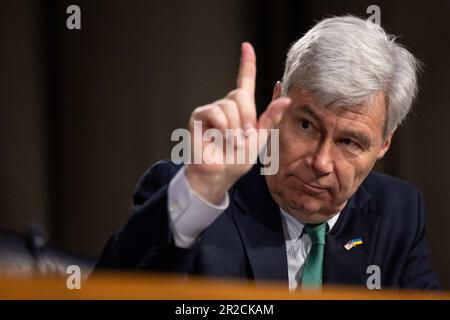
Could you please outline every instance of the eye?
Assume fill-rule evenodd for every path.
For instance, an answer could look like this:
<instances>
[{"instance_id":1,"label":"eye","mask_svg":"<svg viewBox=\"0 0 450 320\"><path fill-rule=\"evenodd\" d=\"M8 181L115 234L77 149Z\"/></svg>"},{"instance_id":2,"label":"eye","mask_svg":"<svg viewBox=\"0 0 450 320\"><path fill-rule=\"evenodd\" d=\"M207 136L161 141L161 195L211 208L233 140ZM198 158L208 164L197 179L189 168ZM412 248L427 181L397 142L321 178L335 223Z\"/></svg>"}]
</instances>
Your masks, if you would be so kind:
<instances>
[{"instance_id":1,"label":"eye","mask_svg":"<svg viewBox=\"0 0 450 320\"><path fill-rule=\"evenodd\" d=\"M342 140L342 144L343 143L346 145L351 145L353 141L350 139L346 138Z\"/></svg>"},{"instance_id":2,"label":"eye","mask_svg":"<svg viewBox=\"0 0 450 320\"><path fill-rule=\"evenodd\" d=\"M304 119L303 118L300 122L301 127L306 130L306 129L310 128L311 124L310 122Z\"/></svg>"},{"instance_id":3,"label":"eye","mask_svg":"<svg viewBox=\"0 0 450 320\"><path fill-rule=\"evenodd\" d=\"M345 138L341 140L341 143L347 146L354 147L360 148L359 144L348 138Z\"/></svg>"}]
</instances>

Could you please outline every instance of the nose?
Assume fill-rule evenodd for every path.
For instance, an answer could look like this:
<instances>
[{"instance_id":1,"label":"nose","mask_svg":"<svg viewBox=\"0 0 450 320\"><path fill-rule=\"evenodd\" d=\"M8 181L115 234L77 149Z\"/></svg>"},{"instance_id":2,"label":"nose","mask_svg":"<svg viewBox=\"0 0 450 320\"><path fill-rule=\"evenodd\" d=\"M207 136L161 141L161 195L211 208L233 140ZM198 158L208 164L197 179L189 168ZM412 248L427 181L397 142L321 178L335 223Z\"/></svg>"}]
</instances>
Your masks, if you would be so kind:
<instances>
[{"instance_id":1,"label":"nose","mask_svg":"<svg viewBox=\"0 0 450 320\"><path fill-rule=\"evenodd\" d=\"M308 154L305 160L307 166L311 168L318 176L325 176L332 173L334 165L333 162L332 147L331 143L325 141L317 144L315 150Z\"/></svg>"}]
</instances>

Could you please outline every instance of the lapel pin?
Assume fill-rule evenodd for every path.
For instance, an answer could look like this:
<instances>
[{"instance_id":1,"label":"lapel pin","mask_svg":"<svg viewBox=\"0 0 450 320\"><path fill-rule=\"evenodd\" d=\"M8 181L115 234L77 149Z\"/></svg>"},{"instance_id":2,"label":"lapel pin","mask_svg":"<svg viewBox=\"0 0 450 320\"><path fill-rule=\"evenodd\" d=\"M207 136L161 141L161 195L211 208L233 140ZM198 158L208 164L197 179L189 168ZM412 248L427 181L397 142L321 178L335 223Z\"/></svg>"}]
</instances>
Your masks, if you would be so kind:
<instances>
[{"instance_id":1,"label":"lapel pin","mask_svg":"<svg viewBox=\"0 0 450 320\"><path fill-rule=\"evenodd\" d=\"M356 238L351 240L343 247L347 250L353 249L352 248L357 246L363 244L363 242L361 238Z\"/></svg>"}]
</instances>

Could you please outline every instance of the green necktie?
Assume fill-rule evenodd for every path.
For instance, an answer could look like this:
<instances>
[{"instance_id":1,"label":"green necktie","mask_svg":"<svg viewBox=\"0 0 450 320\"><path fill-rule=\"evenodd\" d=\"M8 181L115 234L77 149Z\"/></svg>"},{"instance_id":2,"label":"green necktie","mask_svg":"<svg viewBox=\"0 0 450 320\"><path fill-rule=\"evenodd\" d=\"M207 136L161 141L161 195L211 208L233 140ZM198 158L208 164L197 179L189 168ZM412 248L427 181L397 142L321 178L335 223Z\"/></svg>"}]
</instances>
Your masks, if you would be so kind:
<instances>
[{"instance_id":1,"label":"green necktie","mask_svg":"<svg viewBox=\"0 0 450 320\"><path fill-rule=\"evenodd\" d=\"M322 279L323 261L325 242L325 236L327 224L326 222L321 224L306 224L304 230L309 236L311 240L312 244L311 249L305 261L303 270L301 278L301 283L302 289L320 289L322 285Z\"/></svg>"}]
</instances>

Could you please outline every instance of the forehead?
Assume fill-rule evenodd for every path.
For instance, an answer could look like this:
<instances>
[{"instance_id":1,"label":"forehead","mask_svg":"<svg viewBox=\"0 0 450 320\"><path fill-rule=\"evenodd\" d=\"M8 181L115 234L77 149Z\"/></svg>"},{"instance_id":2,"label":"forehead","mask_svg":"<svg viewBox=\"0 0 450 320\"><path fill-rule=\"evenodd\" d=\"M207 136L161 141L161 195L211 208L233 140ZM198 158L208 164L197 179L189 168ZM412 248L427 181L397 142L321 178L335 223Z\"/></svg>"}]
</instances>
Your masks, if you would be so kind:
<instances>
[{"instance_id":1,"label":"forehead","mask_svg":"<svg viewBox=\"0 0 450 320\"><path fill-rule=\"evenodd\" d=\"M385 99L383 92L376 92L369 100L357 105L351 106L345 106L335 103L331 103L326 105L319 103L312 94L304 90L296 88L292 88L288 94L292 100L291 110L295 114L306 114L318 121L324 126L335 126L340 129L366 130L370 133L383 135L385 123L385 116L386 112Z\"/></svg>"}]
</instances>

